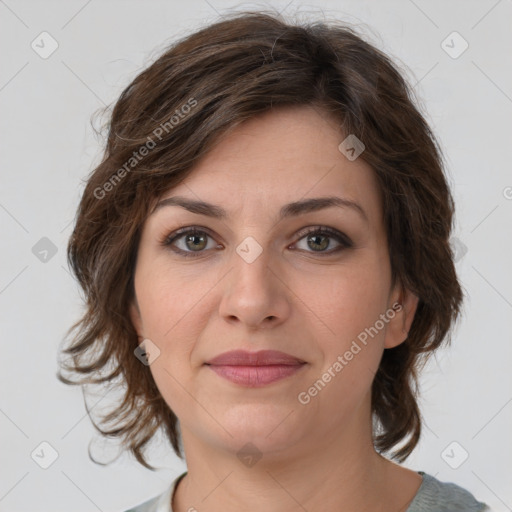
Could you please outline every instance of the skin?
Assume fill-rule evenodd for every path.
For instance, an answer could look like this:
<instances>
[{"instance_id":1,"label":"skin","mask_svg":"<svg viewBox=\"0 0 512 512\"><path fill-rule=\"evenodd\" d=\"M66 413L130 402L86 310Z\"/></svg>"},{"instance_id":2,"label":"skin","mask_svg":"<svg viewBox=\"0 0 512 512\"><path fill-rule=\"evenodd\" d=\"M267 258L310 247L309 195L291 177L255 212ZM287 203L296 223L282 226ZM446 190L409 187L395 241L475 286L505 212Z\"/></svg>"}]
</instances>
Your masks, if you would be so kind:
<instances>
[{"instance_id":1,"label":"skin","mask_svg":"<svg viewBox=\"0 0 512 512\"><path fill-rule=\"evenodd\" d=\"M382 457L373 449L370 410L372 381L384 351L405 341L419 300L410 291L391 284L391 272L379 189L373 170L360 158L350 162L337 148L343 137L335 120L311 106L279 108L252 119L227 132L184 181L162 197L180 196L221 205L229 213L223 221L190 212L178 206L161 207L148 217L143 227L135 272L136 301L131 307L131 318L140 337L150 339L161 351L149 368L164 399L179 419L188 470L178 487L172 503L175 512L243 510L250 511L405 511L421 484L421 476ZM276 349L297 356L308 363L294 375L261 388L245 388L225 380L203 364L213 357L233 349L257 350ZM403 306L329 383L305 405L298 402L298 393L308 390L351 344L397 302ZM276 221L281 206L300 199L334 195L355 201L365 210L367 220L351 208L332 207ZM198 254L184 236L173 245L197 256L184 258L160 242L177 229L188 225L209 230ZM328 226L348 236L353 246L327 254L342 244L328 234L326 239L302 235L303 228ZM235 249L248 237L255 238L263 252L250 264ZM238 459L237 452L250 441L263 456L249 468Z\"/></svg>"}]
</instances>

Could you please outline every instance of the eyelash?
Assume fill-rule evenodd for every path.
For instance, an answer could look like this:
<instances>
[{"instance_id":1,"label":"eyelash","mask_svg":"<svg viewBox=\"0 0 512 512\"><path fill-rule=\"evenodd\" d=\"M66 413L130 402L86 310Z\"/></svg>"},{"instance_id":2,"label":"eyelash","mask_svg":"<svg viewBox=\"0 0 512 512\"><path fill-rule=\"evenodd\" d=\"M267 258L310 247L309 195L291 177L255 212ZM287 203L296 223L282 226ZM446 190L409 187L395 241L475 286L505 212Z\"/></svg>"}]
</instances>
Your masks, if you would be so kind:
<instances>
[{"instance_id":1,"label":"eyelash","mask_svg":"<svg viewBox=\"0 0 512 512\"><path fill-rule=\"evenodd\" d=\"M307 231L302 231L296 236L299 236L299 241L312 234L327 236L336 240L341 246L329 251L305 251L315 254L323 255L327 256L345 249L352 247L352 241L344 234L334 229L324 226L314 226L307 228ZM174 242L188 235L206 235L211 238L213 238L209 233L207 229L197 226L180 228L167 236L162 240L161 245L169 248L174 252L185 257L199 257L208 251L204 250L195 252L193 251L186 251L172 246Z\"/></svg>"}]
</instances>

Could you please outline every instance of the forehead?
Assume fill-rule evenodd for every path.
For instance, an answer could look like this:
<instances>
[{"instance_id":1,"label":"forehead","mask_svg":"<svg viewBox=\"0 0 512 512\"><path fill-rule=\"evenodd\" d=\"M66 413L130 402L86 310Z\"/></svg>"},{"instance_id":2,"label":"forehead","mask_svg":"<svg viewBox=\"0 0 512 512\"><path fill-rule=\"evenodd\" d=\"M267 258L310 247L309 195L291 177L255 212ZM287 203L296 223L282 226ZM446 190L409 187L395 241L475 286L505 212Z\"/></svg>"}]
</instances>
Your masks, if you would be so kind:
<instances>
[{"instance_id":1,"label":"forehead","mask_svg":"<svg viewBox=\"0 0 512 512\"><path fill-rule=\"evenodd\" d=\"M186 179L165 194L162 198L180 196L221 205L228 215L261 216L268 213L276 214L282 205L311 197L336 196L359 203L366 213L370 223L380 223L381 213L380 193L374 172L362 158L351 161L337 148L345 137L335 120L318 109L309 106L278 108L253 118L231 129L219 139L213 148L196 165Z\"/></svg>"}]
</instances>

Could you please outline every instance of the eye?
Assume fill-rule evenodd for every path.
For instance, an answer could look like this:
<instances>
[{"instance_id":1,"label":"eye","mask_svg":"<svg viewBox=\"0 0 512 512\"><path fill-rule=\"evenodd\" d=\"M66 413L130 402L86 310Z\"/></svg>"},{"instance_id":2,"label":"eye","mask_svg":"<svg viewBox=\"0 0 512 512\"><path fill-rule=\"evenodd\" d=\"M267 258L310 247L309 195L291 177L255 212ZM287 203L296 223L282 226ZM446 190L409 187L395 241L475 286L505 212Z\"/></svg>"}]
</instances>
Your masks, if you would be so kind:
<instances>
[{"instance_id":1,"label":"eye","mask_svg":"<svg viewBox=\"0 0 512 512\"><path fill-rule=\"evenodd\" d=\"M198 227L193 227L191 228L181 228L170 235L162 242L164 246L169 246L173 251L186 257L193 257L200 253L205 252L204 249L209 249L223 247L218 244L213 243L208 246L208 239L212 237L204 230ZM181 247L176 243L180 241Z\"/></svg>"},{"instance_id":2,"label":"eye","mask_svg":"<svg viewBox=\"0 0 512 512\"><path fill-rule=\"evenodd\" d=\"M314 252L322 254L331 254L350 247L353 245L350 239L342 233L334 229L327 227L309 227L305 232L298 233L301 237L299 241L306 239L306 246L313 251L304 250L307 252ZM331 242L332 238L337 242L338 246L328 251L326 249L333 244Z\"/></svg>"},{"instance_id":3,"label":"eye","mask_svg":"<svg viewBox=\"0 0 512 512\"><path fill-rule=\"evenodd\" d=\"M209 250L216 248L221 249L222 245L216 244L205 228L195 227L185 227L174 232L165 238L161 243L178 254L187 257L197 257ZM313 250L298 248L307 252L313 252L326 255L338 252L353 245L350 239L342 233L332 228L320 226L315 226L307 228L299 233L300 239L294 245L294 250L298 243L305 239L308 248ZM332 245L332 239L334 239L338 245L328 251L325 250Z\"/></svg>"}]
</instances>

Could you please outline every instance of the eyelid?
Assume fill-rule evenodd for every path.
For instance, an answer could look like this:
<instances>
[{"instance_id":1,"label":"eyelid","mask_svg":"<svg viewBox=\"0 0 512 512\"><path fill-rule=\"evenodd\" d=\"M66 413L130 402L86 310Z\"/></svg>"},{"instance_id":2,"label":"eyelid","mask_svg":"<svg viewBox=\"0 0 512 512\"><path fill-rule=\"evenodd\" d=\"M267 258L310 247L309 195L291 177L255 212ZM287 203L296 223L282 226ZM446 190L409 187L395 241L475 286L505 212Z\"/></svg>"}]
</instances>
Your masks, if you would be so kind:
<instances>
[{"instance_id":1,"label":"eyelid","mask_svg":"<svg viewBox=\"0 0 512 512\"><path fill-rule=\"evenodd\" d=\"M160 242L164 246L168 245L177 239L183 236L188 234L199 233L205 233L214 240L218 235L214 235L210 229L203 226L195 225L187 225L174 230L169 234L164 235Z\"/></svg>"},{"instance_id":2,"label":"eyelid","mask_svg":"<svg viewBox=\"0 0 512 512\"><path fill-rule=\"evenodd\" d=\"M299 231L295 236L298 237L297 242L309 234L316 233L324 234L336 239L337 239L339 243L347 247L351 247L353 244L352 240L344 233L336 229L327 226L319 225L312 225L314 226L309 226Z\"/></svg>"}]
</instances>

